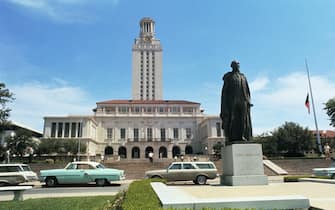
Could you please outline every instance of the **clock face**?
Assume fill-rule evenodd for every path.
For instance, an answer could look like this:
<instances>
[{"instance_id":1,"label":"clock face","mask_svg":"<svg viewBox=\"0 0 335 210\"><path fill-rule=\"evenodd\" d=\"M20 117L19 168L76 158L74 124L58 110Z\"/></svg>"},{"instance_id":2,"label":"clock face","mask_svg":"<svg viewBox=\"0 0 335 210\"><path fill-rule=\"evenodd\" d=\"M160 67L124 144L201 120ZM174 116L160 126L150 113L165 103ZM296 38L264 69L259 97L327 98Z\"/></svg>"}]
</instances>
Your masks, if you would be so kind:
<instances>
[{"instance_id":1,"label":"clock face","mask_svg":"<svg viewBox=\"0 0 335 210\"><path fill-rule=\"evenodd\" d=\"M146 41L150 41L151 39L151 37L145 37L144 40Z\"/></svg>"}]
</instances>

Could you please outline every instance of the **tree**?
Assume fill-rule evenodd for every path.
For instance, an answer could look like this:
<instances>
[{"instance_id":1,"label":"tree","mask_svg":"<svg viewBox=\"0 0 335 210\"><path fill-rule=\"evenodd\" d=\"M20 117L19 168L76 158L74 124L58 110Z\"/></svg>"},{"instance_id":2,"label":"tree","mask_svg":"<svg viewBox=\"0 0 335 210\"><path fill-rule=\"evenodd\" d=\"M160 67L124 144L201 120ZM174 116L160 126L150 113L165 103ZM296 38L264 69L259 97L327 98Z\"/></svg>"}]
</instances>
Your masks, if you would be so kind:
<instances>
[{"instance_id":1,"label":"tree","mask_svg":"<svg viewBox=\"0 0 335 210\"><path fill-rule=\"evenodd\" d=\"M313 137L312 132L308 130L308 127L304 128L293 122L285 122L285 124L279 127L271 133L274 139L274 140L277 144L278 151L282 153L286 153L286 155L294 156L299 155L303 155L304 151L312 150L315 146L315 142L313 141Z\"/></svg>"},{"instance_id":2,"label":"tree","mask_svg":"<svg viewBox=\"0 0 335 210\"><path fill-rule=\"evenodd\" d=\"M17 129L15 132L15 136L12 137L10 136L6 138L7 145L7 149L10 149L11 153L11 154L15 154L21 156L21 157L25 154L27 153L27 148L30 147L34 149L38 148L37 147L37 143L33 140L33 136L32 132L22 129Z\"/></svg>"},{"instance_id":3,"label":"tree","mask_svg":"<svg viewBox=\"0 0 335 210\"><path fill-rule=\"evenodd\" d=\"M335 98L331 98L333 99L330 99L326 102L324 110L325 109L327 112L327 114L330 118L330 125L335 127Z\"/></svg>"},{"instance_id":4,"label":"tree","mask_svg":"<svg viewBox=\"0 0 335 210\"><path fill-rule=\"evenodd\" d=\"M69 153L73 154L77 154L78 152L78 140L76 139L43 139L38 146L37 153L40 154L50 154L54 153L65 154L69 152ZM81 153L86 151L86 145L82 140L80 146L80 151Z\"/></svg>"},{"instance_id":5,"label":"tree","mask_svg":"<svg viewBox=\"0 0 335 210\"><path fill-rule=\"evenodd\" d=\"M253 137L253 141L254 141L257 143L262 144L262 150L264 155L269 156L276 156L278 153L278 145L276 141L276 140L271 133L264 133L258 136Z\"/></svg>"},{"instance_id":6,"label":"tree","mask_svg":"<svg viewBox=\"0 0 335 210\"><path fill-rule=\"evenodd\" d=\"M5 127L8 123L8 117L9 119L11 109L7 108L6 104L9 102L11 102L14 100L13 93L12 93L6 88L5 84L0 82L0 134L5 128Z\"/></svg>"}]
</instances>

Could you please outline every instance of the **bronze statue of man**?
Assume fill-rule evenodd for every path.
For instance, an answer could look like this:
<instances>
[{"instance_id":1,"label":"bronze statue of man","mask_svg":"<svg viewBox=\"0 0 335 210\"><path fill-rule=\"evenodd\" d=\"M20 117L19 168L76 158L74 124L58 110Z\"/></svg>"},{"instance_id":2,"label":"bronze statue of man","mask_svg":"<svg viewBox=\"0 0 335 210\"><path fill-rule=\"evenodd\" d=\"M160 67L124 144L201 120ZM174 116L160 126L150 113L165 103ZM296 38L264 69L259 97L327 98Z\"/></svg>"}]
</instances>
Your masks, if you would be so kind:
<instances>
[{"instance_id":1,"label":"bronze statue of man","mask_svg":"<svg viewBox=\"0 0 335 210\"><path fill-rule=\"evenodd\" d=\"M251 140L252 134L252 128L250 114L250 108L252 105L250 102L250 92L247 80L244 74L240 73L240 67L238 61L232 61L231 65L232 71L225 74L223 78L224 83L223 85L221 99L221 112L220 116L222 120L222 127L224 131L226 139L226 142L231 143Z\"/></svg>"}]
</instances>

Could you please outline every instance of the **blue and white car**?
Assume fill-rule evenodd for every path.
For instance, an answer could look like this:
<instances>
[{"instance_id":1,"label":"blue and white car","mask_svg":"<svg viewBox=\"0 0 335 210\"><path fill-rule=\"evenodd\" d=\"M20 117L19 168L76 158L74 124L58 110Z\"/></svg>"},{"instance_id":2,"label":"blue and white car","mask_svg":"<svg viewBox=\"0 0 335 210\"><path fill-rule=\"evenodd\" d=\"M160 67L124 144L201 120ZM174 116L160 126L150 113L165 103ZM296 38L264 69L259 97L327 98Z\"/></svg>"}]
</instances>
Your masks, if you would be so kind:
<instances>
[{"instance_id":1,"label":"blue and white car","mask_svg":"<svg viewBox=\"0 0 335 210\"><path fill-rule=\"evenodd\" d=\"M318 176L326 176L332 179L335 179L335 162L333 163L332 163L330 167L326 168L316 168L312 169L313 173L313 175Z\"/></svg>"},{"instance_id":2,"label":"blue and white car","mask_svg":"<svg viewBox=\"0 0 335 210\"><path fill-rule=\"evenodd\" d=\"M107 168L99 162L81 161L77 162L72 162L68 163L64 169L60 169L42 170L40 172L41 181L45 183L47 187L53 187L59 184L86 184L90 183L95 182L97 186L103 186L109 183L121 181L125 179L125 175L123 170L120 170L111 168Z\"/></svg>"}]
</instances>

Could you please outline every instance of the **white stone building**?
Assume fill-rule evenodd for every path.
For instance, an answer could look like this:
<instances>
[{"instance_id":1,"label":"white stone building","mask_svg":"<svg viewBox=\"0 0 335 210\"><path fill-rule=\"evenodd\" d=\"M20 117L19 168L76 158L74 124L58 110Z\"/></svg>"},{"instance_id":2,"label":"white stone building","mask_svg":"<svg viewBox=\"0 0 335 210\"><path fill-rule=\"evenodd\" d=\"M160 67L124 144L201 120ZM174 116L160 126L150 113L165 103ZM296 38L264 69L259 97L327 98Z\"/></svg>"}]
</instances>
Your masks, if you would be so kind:
<instances>
[{"instance_id":1,"label":"white stone building","mask_svg":"<svg viewBox=\"0 0 335 210\"><path fill-rule=\"evenodd\" d=\"M223 132L221 128L221 119L217 116L206 116L200 108L200 103L181 100L163 100L162 73L162 49L159 40L155 38L154 21L149 18L143 18L140 22L140 36L136 39L133 48L132 71L133 85L132 83L133 100L111 100L98 102L93 114L90 116L73 116L55 117L49 116L44 118L44 132L43 139L72 138L79 140L87 145L87 150L85 155L90 156L103 155L107 158L113 158L138 159L148 158L150 152L154 152L154 159L163 158L172 158L181 154L206 154L211 153L213 145L218 142L223 142Z\"/></svg>"}]
</instances>

